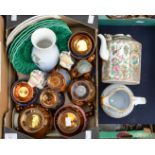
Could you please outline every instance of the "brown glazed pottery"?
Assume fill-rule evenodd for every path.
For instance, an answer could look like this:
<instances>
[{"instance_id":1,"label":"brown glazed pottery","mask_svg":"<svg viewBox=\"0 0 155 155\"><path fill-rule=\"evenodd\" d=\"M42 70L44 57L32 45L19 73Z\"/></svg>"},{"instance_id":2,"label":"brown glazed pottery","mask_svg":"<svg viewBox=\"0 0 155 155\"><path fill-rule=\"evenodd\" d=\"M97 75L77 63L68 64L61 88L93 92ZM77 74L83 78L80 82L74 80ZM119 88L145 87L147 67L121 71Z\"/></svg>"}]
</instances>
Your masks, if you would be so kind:
<instances>
[{"instance_id":1,"label":"brown glazed pottery","mask_svg":"<svg viewBox=\"0 0 155 155\"><path fill-rule=\"evenodd\" d=\"M48 132L49 132L53 125L53 118L50 112L49 112L41 106L37 105L37 106L26 108L21 112L20 112L18 120L19 128L19 130L29 135L34 138L44 138Z\"/></svg>"},{"instance_id":2,"label":"brown glazed pottery","mask_svg":"<svg viewBox=\"0 0 155 155\"><path fill-rule=\"evenodd\" d=\"M62 136L67 137L73 136L81 132L86 129L87 123L87 118L85 113L83 109L78 106L70 104L69 104L60 108L56 113L54 119L54 123L55 127L58 131L58 132L62 134Z\"/></svg>"},{"instance_id":3,"label":"brown glazed pottery","mask_svg":"<svg viewBox=\"0 0 155 155\"><path fill-rule=\"evenodd\" d=\"M32 87L26 82L25 81L21 81L21 82L16 83L16 85L14 85L13 90L13 96L14 100L18 102L25 103L31 101L33 97L34 92Z\"/></svg>"},{"instance_id":4,"label":"brown glazed pottery","mask_svg":"<svg viewBox=\"0 0 155 155\"><path fill-rule=\"evenodd\" d=\"M94 43L94 39L88 32L80 31L82 32L77 32L73 34L70 38L68 46L69 46L69 50L71 51L71 55L75 58L77 59L81 59L88 58L94 51L94 47L95 47Z\"/></svg>"},{"instance_id":5,"label":"brown glazed pottery","mask_svg":"<svg viewBox=\"0 0 155 155\"><path fill-rule=\"evenodd\" d=\"M49 76L47 80L47 83L50 88L55 91L60 92L64 92L69 84L71 79L71 78L68 72L64 69L60 69L53 71Z\"/></svg>"},{"instance_id":6,"label":"brown glazed pottery","mask_svg":"<svg viewBox=\"0 0 155 155\"><path fill-rule=\"evenodd\" d=\"M72 81L68 89L69 96L74 104L79 105L77 106L81 106L85 104L86 103L88 104L89 102L93 102L95 98L96 91L95 90L95 86L93 82L92 81L83 79L84 80L76 80Z\"/></svg>"},{"instance_id":7,"label":"brown glazed pottery","mask_svg":"<svg viewBox=\"0 0 155 155\"><path fill-rule=\"evenodd\" d=\"M49 88L44 89L41 93L40 98L40 102L43 107L48 108L54 110L55 110L64 104L65 100L65 97L63 93L57 92L54 91Z\"/></svg>"},{"instance_id":8,"label":"brown glazed pottery","mask_svg":"<svg viewBox=\"0 0 155 155\"><path fill-rule=\"evenodd\" d=\"M75 67L71 70L71 75L73 78L77 78L84 75L88 73L91 73L93 67L91 63L87 60L82 59L82 60L79 61L76 65L77 66L73 66Z\"/></svg>"},{"instance_id":9,"label":"brown glazed pottery","mask_svg":"<svg viewBox=\"0 0 155 155\"><path fill-rule=\"evenodd\" d=\"M11 89L11 97L14 102L15 102L18 107L24 107L29 105L34 104L38 97L39 92L37 88L33 87L30 86L26 80L21 80L14 82Z\"/></svg>"}]
</instances>

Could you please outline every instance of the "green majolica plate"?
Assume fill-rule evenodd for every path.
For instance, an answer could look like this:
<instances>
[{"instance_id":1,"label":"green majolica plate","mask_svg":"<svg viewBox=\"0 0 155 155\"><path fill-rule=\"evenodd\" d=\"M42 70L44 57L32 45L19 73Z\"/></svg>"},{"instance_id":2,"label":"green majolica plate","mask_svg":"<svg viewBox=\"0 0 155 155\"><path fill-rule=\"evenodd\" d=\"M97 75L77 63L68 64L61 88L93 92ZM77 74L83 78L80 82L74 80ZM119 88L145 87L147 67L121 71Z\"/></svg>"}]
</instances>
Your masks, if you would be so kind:
<instances>
[{"instance_id":1,"label":"green majolica plate","mask_svg":"<svg viewBox=\"0 0 155 155\"><path fill-rule=\"evenodd\" d=\"M58 19L46 19L48 20L43 20L33 24L27 27L16 36L12 42L9 48L8 52L10 60L13 65L13 66L17 72L19 72L23 74L29 74L32 70L37 69L37 67L33 62L31 58L32 46L33 48L31 41L31 35L36 29L44 27L48 28L54 31L57 37L57 43L56 43L60 51L67 51L68 49L68 41L72 33L70 29L67 24L63 21Z\"/></svg>"}]
</instances>

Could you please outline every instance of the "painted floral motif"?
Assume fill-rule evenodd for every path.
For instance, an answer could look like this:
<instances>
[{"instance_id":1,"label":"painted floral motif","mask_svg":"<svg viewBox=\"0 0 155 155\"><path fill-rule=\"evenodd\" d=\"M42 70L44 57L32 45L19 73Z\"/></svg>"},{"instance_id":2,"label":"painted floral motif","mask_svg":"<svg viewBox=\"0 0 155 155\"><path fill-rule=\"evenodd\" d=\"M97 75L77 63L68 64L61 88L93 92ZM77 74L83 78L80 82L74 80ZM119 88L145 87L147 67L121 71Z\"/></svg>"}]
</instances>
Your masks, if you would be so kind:
<instances>
[{"instance_id":1,"label":"painted floral motif","mask_svg":"<svg viewBox=\"0 0 155 155\"><path fill-rule=\"evenodd\" d=\"M112 63L114 66L119 64L120 62L121 61L117 58L113 58L112 61Z\"/></svg>"},{"instance_id":2,"label":"painted floral motif","mask_svg":"<svg viewBox=\"0 0 155 155\"><path fill-rule=\"evenodd\" d=\"M135 67L139 64L139 55L134 53L134 54L131 55L130 60L131 65Z\"/></svg>"},{"instance_id":3,"label":"painted floral motif","mask_svg":"<svg viewBox=\"0 0 155 155\"><path fill-rule=\"evenodd\" d=\"M113 71L115 72L119 72L120 69L119 65L115 65L117 66L113 66Z\"/></svg>"},{"instance_id":4,"label":"painted floral motif","mask_svg":"<svg viewBox=\"0 0 155 155\"><path fill-rule=\"evenodd\" d=\"M103 80L122 81L139 81L140 73L140 67L137 66L139 66L140 62L140 57L141 47L140 43L137 42L131 39L132 40L127 40L123 38L122 41L119 37L119 40L112 41L111 44L109 41L109 46L108 46L110 54L110 60L106 62L104 62L104 71L103 69L104 75ZM136 65L137 67L135 67Z\"/></svg>"},{"instance_id":5,"label":"painted floral motif","mask_svg":"<svg viewBox=\"0 0 155 155\"><path fill-rule=\"evenodd\" d=\"M124 54L127 56L129 53L129 48L126 44L124 47Z\"/></svg>"}]
</instances>

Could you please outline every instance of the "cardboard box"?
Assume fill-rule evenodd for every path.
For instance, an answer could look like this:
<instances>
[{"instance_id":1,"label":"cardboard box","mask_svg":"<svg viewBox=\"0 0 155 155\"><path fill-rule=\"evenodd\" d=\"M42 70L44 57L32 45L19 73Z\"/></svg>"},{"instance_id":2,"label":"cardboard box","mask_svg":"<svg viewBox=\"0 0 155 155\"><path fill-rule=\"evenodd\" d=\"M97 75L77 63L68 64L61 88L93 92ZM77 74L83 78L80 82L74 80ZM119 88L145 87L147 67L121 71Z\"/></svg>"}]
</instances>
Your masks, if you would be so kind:
<instances>
[{"instance_id":1,"label":"cardboard box","mask_svg":"<svg viewBox=\"0 0 155 155\"><path fill-rule=\"evenodd\" d=\"M104 125L100 125L99 132L99 138L102 139L110 139L125 138L130 139L128 138L137 139L153 139L155 138L155 134L153 129L153 125L149 125L135 124L114 124L108 125L110 124L106 124Z\"/></svg>"},{"instance_id":2,"label":"cardboard box","mask_svg":"<svg viewBox=\"0 0 155 155\"><path fill-rule=\"evenodd\" d=\"M3 92L1 93L3 97L5 95L3 102L0 107L4 107L0 117L3 122L0 127L2 134L2 129L5 127L6 130L4 131L8 131L9 127L11 129L13 129L12 116L14 107L10 96L10 92L11 84L18 79L25 77L25 75L17 74L12 67L8 59L7 52L6 50L3 50L3 58L2 60L6 63L2 62L4 68L5 66L5 70L3 70L5 74L5 76L1 81L3 84ZM92 36L94 36L96 46L97 44L97 28L96 28L90 24L86 24L79 21L66 16L59 16L61 19L67 23L72 31L72 32L81 31L86 31L92 34ZM88 126L87 130L88 129L91 129L97 127L98 125L98 96L98 75L98 58L96 55L96 66L95 73L93 79L95 83L96 87L96 101L94 102L95 106L95 115L89 119ZM47 138L62 138L60 134L56 132L52 132L47 135ZM6 39L9 34L15 27L11 25L7 25L6 34ZM52 18L52 15L51 17L47 16L45 16L45 18L42 15L43 18L41 19L45 19ZM2 33L2 38L4 38L4 26L3 28ZM96 49L95 53L97 51L97 47ZM11 130L15 132L15 131L17 130ZM2 139L2 135L1 133L1 137ZM5 136L4 134L3 138Z\"/></svg>"},{"instance_id":3,"label":"cardboard box","mask_svg":"<svg viewBox=\"0 0 155 155\"><path fill-rule=\"evenodd\" d=\"M113 25L118 26L154 26L155 24L155 19L153 18L139 18L135 19L137 18L131 19L112 19L107 16L103 15L99 16L98 17L99 21L99 25L110 26L110 25L113 26L111 25L115 26Z\"/></svg>"},{"instance_id":4,"label":"cardboard box","mask_svg":"<svg viewBox=\"0 0 155 155\"><path fill-rule=\"evenodd\" d=\"M6 50L5 43L5 33L4 20L2 16L0 16L0 138L2 138L2 134L4 125L4 116L8 109L8 63Z\"/></svg>"},{"instance_id":5,"label":"cardboard box","mask_svg":"<svg viewBox=\"0 0 155 155\"><path fill-rule=\"evenodd\" d=\"M135 107L131 114L126 117L120 119L116 119L109 117L105 114L100 106L99 107L99 124L155 124L155 115L154 111L155 107L154 101L155 103L154 91L155 93L155 80L153 80L155 76L154 67L155 66L154 55L155 43L154 45L155 27L155 19L107 19L106 20L104 16L99 16L99 33L105 34L130 34L135 40L139 41L142 45L142 54L141 75L141 81L139 85L132 85L134 86L128 85L128 86L133 92L135 96L139 96L144 97L146 98L147 102L145 105L141 106L135 106ZM100 96L102 92L109 84L102 83L100 79L99 82L99 96ZM101 77L101 59L99 59L99 77ZM142 21L140 22L137 21Z\"/></svg>"}]
</instances>

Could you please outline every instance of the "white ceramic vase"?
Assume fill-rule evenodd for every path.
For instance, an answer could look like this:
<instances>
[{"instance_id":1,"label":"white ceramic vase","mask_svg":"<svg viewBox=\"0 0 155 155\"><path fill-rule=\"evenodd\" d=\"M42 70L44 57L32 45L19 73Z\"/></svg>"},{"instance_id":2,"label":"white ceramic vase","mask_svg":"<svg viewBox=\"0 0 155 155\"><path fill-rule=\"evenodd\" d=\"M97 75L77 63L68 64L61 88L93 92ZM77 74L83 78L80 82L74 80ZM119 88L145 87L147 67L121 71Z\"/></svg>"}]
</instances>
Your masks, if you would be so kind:
<instances>
[{"instance_id":1,"label":"white ceramic vase","mask_svg":"<svg viewBox=\"0 0 155 155\"><path fill-rule=\"evenodd\" d=\"M56 44L56 37L55 33L51 30L47 28L40 28L33 32L33 33L31 37L31 41L34 47L33 46L32 53L32 59L35 64L43 71L48 72L52 70L57 64L59 60L59 50Z\"/></svg>"}]
</instances>

